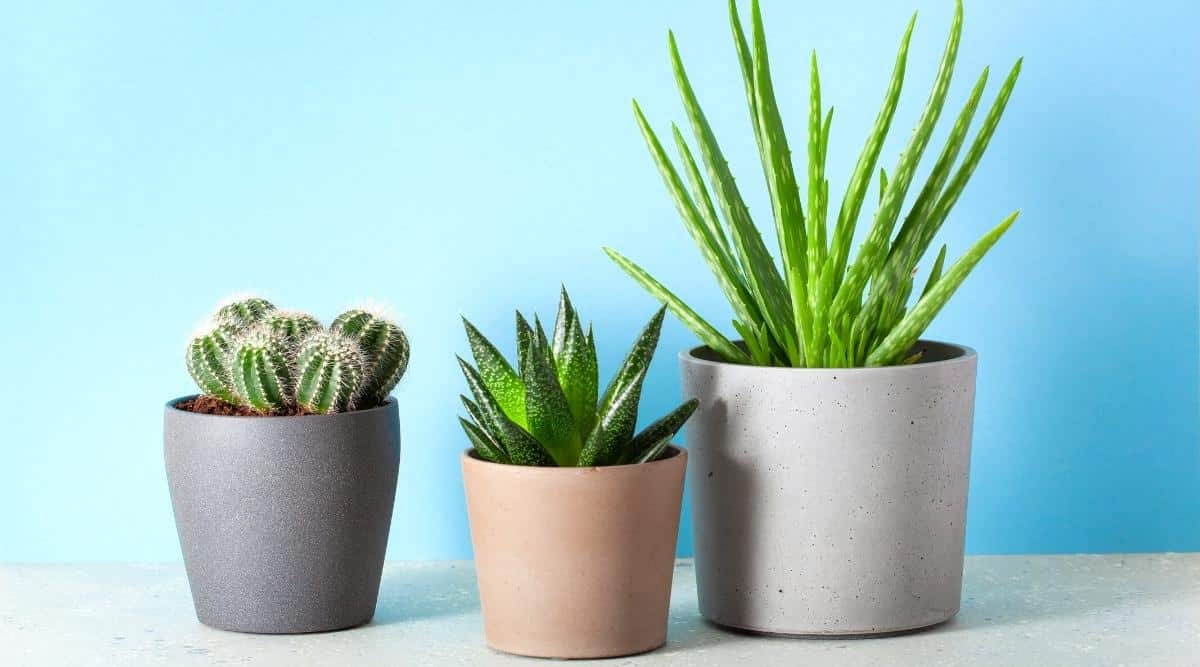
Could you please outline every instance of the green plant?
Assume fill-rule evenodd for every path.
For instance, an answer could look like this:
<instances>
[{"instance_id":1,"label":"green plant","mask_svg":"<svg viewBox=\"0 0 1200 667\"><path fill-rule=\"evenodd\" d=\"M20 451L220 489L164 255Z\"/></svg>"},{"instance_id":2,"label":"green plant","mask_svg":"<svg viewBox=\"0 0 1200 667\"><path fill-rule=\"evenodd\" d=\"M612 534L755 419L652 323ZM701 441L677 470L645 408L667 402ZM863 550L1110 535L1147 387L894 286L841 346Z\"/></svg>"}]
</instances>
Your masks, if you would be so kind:
<instances>
[{"instance_id":1,"label":"green plant","mask_svg":"<svg viewBox=\"0 0 1200 667\"><path fill-rule=\"evenodd\" d=\"M460 357L459 362L474 399L460 397L470 419L459 420L478 457L491 462L539 466L595 466L640 463L656 460L699 404L692 398L635 435L641 388L656 347L665 309L660 309L643 330L598 402L598 366L594 338L590 324L586 333L564 287L552 337L548 337L536 315L532 328L519 311L516 316L518 365L515 370L490 341L464 318L464 326L477 368Z\"/></svg>"},{"instance_id":2,"label":"green plant","mask_svg":"<svg viewBox=\"0 0 1200 667\"><path fill-rule=\"evenodd\" d=\"M832 230L828 234L829 188L825 167L833 110L822 107L816 53L811 59L807 154L807 196L804 206L774 92L759 1L751 3L751 40L746 39L734 0L729 1L729 15L755 137L768 187L782 263L778 269L752 219L685 72L673 34L668 39L675 79L704 165L703 173L678 127L671 128L685 176L681 175L634 100L634 113L645 140L678 211L735 313L733 324L745 346L733 343L637 264L610 248L604 250L617 264L683 321L703 342L728 362L801 367L841 367L890 365L916 360L911 350L921 334L976 264L1017 219L1014 211L945 270L946 246L942 246L916 302L908 307L917 266L963 190L988 145L1018 77L1022 61L1016 61L957 169L951 174L989 75L985 67L953 126L943 148L898 231L892 235L919 162L943 108L955 64L962 27L962 6L959 0L933 89L910 139L891 173L879 169L879 204L872 223L852 262L848 258L858 219L900 96L915 13L903 36L883 104L852 173Z\"/></svg>"},{"instance_id":3,"label":"green plant","mask_svg":"<svg viewBox=\"0 0 1200 667\"><path fill-rule=\"evenodd\" d=\"M234 299L220 306L206 325L190 340L186 356L188 370L206 396L260 414L325 414L372 407L383 404L406 370L410 346L403 330L379 313L356 308L340 315L326 331L317 319L305 313L277 310L269 301L256 297Z\"/></svg>"}]
</instances>

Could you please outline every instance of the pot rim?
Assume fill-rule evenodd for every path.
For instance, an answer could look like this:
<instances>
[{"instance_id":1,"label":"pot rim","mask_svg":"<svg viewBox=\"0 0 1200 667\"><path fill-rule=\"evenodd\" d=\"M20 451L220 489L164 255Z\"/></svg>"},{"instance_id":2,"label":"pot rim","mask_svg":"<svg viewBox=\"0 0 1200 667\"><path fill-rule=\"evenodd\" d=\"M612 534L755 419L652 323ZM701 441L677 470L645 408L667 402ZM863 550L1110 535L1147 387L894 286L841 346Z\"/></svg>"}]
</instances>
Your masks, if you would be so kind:
<instances>
[{"instance_id":1,"label":"pot rim","mask_svg":"<svg viewBox=\"0 0 1200 667\"><path fill-rule=\"evenodd\" d=\"M686 464L687 449L674 444L669 444L666 450L672 452L669 456L645 463L638 463L602 466L532 466L489 462L474 455L473 446L462 451L460 458L464 465L477 466L484 469L507 469L516 474L538 475L611 473L616 474L633 470L640 470L655 466L664 467L681 460Z\"/></svg>"},{"instance_id":2,"label":"pot rim","mask_svg":"<svg viewBox=\"0 0 1200 667\"><path fill-rule=\"evenodd\" d=\"M796 373L811 373L866 374L907 369L923 369L962 363L975 360L978 356L976 350L968 346L933 339L919 339L917 343L940 345L955 350L957 354L951 358L934 361L917 362L912 364L871 367L821 368L804 368L765 366L758 366L751 364L739 364L708 359L696 355L699 351L712 350L705 344L682 350L678 355L680 361L701 366L732 367L763 372ZM742 343L741 339L733 340L734 344Z\"/></svg>"},{"instance_id":3,"label":"pot rim","mask_svg":"<svg viewBox=\"0 0 1200 667\"><path fill-rule=\"evenodd\" d=\"M173 411L192 418L231 420L252 420L257 423L266 420L307 420L346 418L353 415L365 415L392 409L398 404L394 396L388 396L387 400L381 405L366 409L329 414L289 415L220 415L187 411L178 409L177 405L185 401L199 397L201 393L182 396L165 402L165 408L169 413Z\"/></svg>"}]
</instances>

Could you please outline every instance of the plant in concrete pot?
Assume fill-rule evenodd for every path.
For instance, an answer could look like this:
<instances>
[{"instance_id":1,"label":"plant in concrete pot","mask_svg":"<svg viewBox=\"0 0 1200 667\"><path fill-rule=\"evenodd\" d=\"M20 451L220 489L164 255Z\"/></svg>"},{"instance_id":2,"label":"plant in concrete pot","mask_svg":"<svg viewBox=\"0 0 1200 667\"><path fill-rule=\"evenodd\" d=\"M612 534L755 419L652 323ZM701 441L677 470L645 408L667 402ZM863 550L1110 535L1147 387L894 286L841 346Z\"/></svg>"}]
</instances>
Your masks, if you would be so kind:
<instances>
[{"instance_id":1,"label":"plant in concrete pot","mask_svg":"<svg viewBox=\"0 0 1200 667\"><path fill-rule=\"evenodd\" d=\"M598 397L597 353L590 325L586 332L564 289L552 339L535 317L533 327L517 313L518 362L514 369L483 334L463 319L476 365L459 360L473 398L461 397L469 418L459 419L472 447L461 456L487 643L497 650L524 655L563 658L607 657L645 652L664 644L686 458L686 453L669 442L696 407L692 399L635 434L641 389L658 339L664 313L661 309L643 330L603 395Z\"/></svg>"},{"instance_id":2,"label":"plant in concrete pot","mask_svg":"<svg viewBox=\"0 0 1200 667\"><path fill-rule=\"evenodd\" d=\"M299 633L340 629L366 623L374 614L396 489L400 441L397 404L388 396L407 368L409 345L405 332L379 313L360 308L341 314L327 330L311 315L278 310L261 298L236 299L220 307L187 347L187 368L204 393L170 401L165 409L164 452L174 513L197 616L204 624L227 630L263 633Z\"/></svg>"},{"instance_id":3,"label":"plant in concrete pot","mask_svg":"<svg viewBox=\"0 0 1200 667\"><path fill-rule=\"evenodd\" d=\"M673 36L668 39L674 74L699 153L699 162L678 128L671 128L680 159L674 163L635 103L635 116L676 207L731 304L740 341L730 340L640 267L613 250L605 249L620 266L691 328L705 345L680 355L685 393L701 400L687 437L691 458L696 569L701 613L717 623L757 631L804 635L884 633L927 626L949 619L959 608L976 362L973 349L918 338L976 264L1016 220L1014 212L947 267L944 244L914 299L916 268L971 177L1001 117L1021 67L1017 60L969 144L966 140L989 74L981 73L907 213L901 213L918 165L945 104L960 40L963 10L959 2L931 93L907 145L891 171L879 170L879 204L854 256L849 255L855 230L901 91L913 21L905 31L883 104L849 179L839 207L832 211L825 168L833 110L824 108L815 53L811 61L806 171L796 171L773 91L761 12L754 1L749 38L731 1L730 20L753 128L766 181L782 262L777 266L758 232L685 71Z\"/></svg>"}]
</instances>

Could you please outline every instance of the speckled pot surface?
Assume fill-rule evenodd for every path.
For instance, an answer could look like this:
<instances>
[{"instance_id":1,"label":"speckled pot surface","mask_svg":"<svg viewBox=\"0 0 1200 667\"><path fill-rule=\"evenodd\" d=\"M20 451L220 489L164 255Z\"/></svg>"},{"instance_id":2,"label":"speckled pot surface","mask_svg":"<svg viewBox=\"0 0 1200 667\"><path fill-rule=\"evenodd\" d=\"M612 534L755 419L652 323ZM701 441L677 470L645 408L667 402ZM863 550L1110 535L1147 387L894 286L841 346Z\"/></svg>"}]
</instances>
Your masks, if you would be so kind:
<instances>
[{"instance_id":1,"label":"speckled pot surface","mask_svg":"<svg viewBox=\"0 0 1200 667\"><path fill-rule=\"evenodd\" d=\"M303 633L341 629L366 623L372 618L376 605L397 482L400 447L398 411L394 399L377 408L334 415L286 417L241 417L198 414L174 408L179 399L166 405L164 436L165 461L175 518L197 616L202 623L220 629L258 633Z\"/></svg>"},{"instance_id":2,"label":"speckled pot surface","mask_svg":"<svg viewBox=\"0 0 1200 667\"><path fill-rule=\"evenodd\" d=\"M583 468L532 467L489 463L464 452L462 464L486 641L491 648L510 653L549 658L602 658L640 653L660 647L666 640L671 585L687 454L674 446L670 457L645 464Z\"/></svg>"},{"instance_id":3,"label":"speckled pot surface","mask_svg":"<svg viewBox=\"0 0 1200 667\"><path fill-rule=\"evenodd\" d=\"M700 398L700 406L687 425L695 559L700 612L713 622L752 631L794 635L865 635L904 631L933 625L949 619L959 610L977 355L969 348L921 340L923 362L907 366L857 369L801 369L752 367L719 362L705 347L680 354L684 395Z\"/></svg>"}]
</instances>

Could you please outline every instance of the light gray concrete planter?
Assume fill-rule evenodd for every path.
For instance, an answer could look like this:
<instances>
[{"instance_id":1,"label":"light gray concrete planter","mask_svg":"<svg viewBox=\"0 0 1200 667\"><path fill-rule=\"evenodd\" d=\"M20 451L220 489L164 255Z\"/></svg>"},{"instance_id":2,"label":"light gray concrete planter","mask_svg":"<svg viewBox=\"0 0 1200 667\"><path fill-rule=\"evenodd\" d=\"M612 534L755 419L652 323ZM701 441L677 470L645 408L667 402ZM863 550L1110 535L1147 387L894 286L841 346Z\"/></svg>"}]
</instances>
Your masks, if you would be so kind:
<instances>
[{"instance_id":1,"label":"light gray concrete planter","mask_svg":"<svg viewBox=\"0 0 1200 667\"><path fill-rule=\"evenodd\" d=\"M695 559L700 612L715 623L752 631L796 635L854 635L896 632L929 626L949 619L959 610L977 355L969 348L921 340L923 362L907 366L857 369L764 368L718 362L706 347L680 353L684 395L700 398L700 406L687 425Z\"/></svg>"},{"instance_id":2,"label":"light gray concrete planter","mask_svg":"<svg viewBox=\"0 0 1200 667\"><path fill-rule=\"evenodd\" d=\"M199 414L175 409L181 398L166 405L164 431L165 460L175 518L197 616L202 623L220 629L260 633L302 633L348 628L370 621L376 606L397 481L400 447L398 412L394 399L377 408L334 415L287 417L240 417Z\"/></svg>"}]
</instances>

